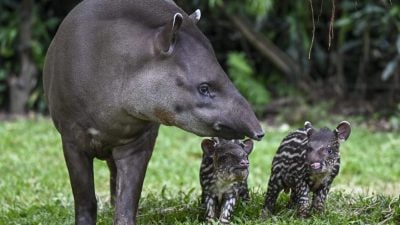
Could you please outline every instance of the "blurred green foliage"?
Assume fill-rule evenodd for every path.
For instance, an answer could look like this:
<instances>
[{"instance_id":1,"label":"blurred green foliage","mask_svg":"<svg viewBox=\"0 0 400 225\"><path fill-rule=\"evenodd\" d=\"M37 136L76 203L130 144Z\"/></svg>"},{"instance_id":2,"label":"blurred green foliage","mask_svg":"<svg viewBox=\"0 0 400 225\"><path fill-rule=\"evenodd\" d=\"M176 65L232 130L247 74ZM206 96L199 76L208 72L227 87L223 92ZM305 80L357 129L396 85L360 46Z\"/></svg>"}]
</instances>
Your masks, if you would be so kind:
<instances>
[{"instance_id":1,"label":"blurred green foliage","mask_svg":"<svg viewBox=\"0 0 400 225\"><path fill-rule=\"evenodd\" d=\"M255 78L254 70L251 66L243 53L232 52L228 54L227 64L228 68L228 72L233 82L238 89L242 94L249 102L253 107L256 113L260 115L262 113L263 109L270 100L270 95L266 89L264 85Z\"/></svg>"},{"instance_id":2,"label":"blurred green foliage","mask_svg":"<svg viewBox=\"0 0 400 225\"><path fill-rule=\"evenodd\" d=\"M373 2L369 2L361 6L359 10L353 10L354 5L349 2L341 2L341 7L348 12L345 17L339 18L336 22L336 26L340 31L338 43L340 52L349 52L369 43L379 56L384 57L385 53L389 53L392 55L388 60L382 72L381 79L385 81L395 74L397 69L400 55L400 5L396 4L390 5L390 8L384 8ZM352 37L348 38L349 32Z\"/></svg>"},{"instance_id":3,"label":"blurred green foliage","mask_svg":"<svg viewBox=\"0 0 400 225\"><path fill-rule=\"evenodd\" d=\"M17 37L18 23L18 17L15 11L6 10L5 5L0 3L0 64L0 106L4 101L7 94L7 78L10 74L17 66L17 59L15 56L15 41Z\"/></svg>"},{"instance_id":4,"label":"blurred green foliage","mask_svg":"<svg viewBox=\"0 0 400 225\"><path fill-rule=\"evenodd\" d=\"M216 0L201 1L197 0L175 0L187 13L199 7L204 14L198 25L211 41L215 49L217 57L243 95L252 103L257 114L261 115L265 106L279 98L302 97L304 102L313 104L331 99L335 102L346 101L359 101L374 105L363 110L362 114L380 113L391 116L395 114L400 97L400 5L394 1L385 0L381 1L370 0L360 1L349 0L343 1L311 1L314 13L315 37L310 60L308 58L313 32L313 20L309 1L269 0L234 0L230 1ZM20 73L20 64L18 54L18 45L20 16L18 12L19 2L11 0L2 0L0 6L0 110L6 110L9 103L8 86L7 80L10 75ZM49 0L35 1L33 16L31 51L38 71L41 71L46 50L64 14L56 14L53 6L64 7L53 3ZM290 79L256 47L240 33L237 27L226 17L227 13L243 18L249 22L249 27L259 35L265 37L299 66L304 76ZM35 111L44 112L46 108L42 93L41 76L27 103L28 108ZM335 7L334 37L330 49L328 45L329 24L332 14L332 2L336 2ZM300 79L314 95L304 94L296 85L295 79ZM354 109L348 114L359 114L360 109ZM337 104L331 104L338 109Z\"/></svg>"},{"instance_id":5,"label":"blurred green foliage","mask_svg":"<svg viewBox=\"0 0 400 225\"><path fill-rule=\"evenodd\" d=\"M237 0L226 2L228 1L218 0L208 0L209 6L215 10L218 10L217 6L218 7L223 7L230 11L237 12L237 11L241 11L249 15L260 17L264 17L272 8L274 4L274 0L249 0L241 1Z\"/></svg>"},{"instance_id":6,"label":"blurred green foliage","mask_svg":"<svg viewBox=\"0 0 400 225\"><path fill-rule=\"evenodd\" d=\"M21 19L19 12L19 1L4 0L6 1L0 1L0 64L0 105L3 109L11 100L6 98L8 97L7 91L8 91L7 77L19 73L21 68L18 50L21 47L19 43L19 28ZM61 18L57 18L47 11L50 0L44 0L46 1L37 2L34 6L32 14L32 24L31 28L32 34L30 46L31 50L31 56L37 67L37 71L42 71L46 51L52 39L52 35L57 28ZM40 82L38 82L37 86L33 91L27 103L28 108L44 113L46 110L46 105L44 100L41 82L41 78L39 77Z\"/></svg>"}]
</instances>

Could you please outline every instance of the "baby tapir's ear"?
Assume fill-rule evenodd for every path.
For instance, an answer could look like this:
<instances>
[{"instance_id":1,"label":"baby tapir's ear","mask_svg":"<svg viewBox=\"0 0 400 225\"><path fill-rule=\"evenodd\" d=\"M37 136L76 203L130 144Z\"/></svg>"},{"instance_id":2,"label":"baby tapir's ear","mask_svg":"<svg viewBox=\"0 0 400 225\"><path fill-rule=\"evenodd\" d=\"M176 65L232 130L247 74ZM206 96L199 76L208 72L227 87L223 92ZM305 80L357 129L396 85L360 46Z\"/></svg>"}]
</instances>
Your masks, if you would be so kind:
<instances>
[{"instance_id":1,"label":"baby tapir's ear","mask_svg":"<svg viewBox=\"0 0 400 225\"><path fill-rule=\"evenodd\" d=\"M253 149L253 141L250 139L245 139L247 140L243 141L244 147L243 146L244 151L248 154L250 154Z\"/></svg>"},{"instance_id":2,"label":"baby tapir's ear","mask_svg":"<svg viewBox=\"0 0 400 225\"><path fill-rule=\"evenodd\" d=\"M201 144L201 145L203 151L206 155L210 155L214 152L215 148L215 142L213 140L209 139L204 139Z\"/></svg>"},{"instance_id":3,"label":"baby tapir's ear","mask_svg":"<svg viewBox=\"0 0 400 225\"><path fill-rule=\"evenodd\" d=\"M314 131L314 129L311 123L312 122L306 121L304 124L304 128L306 131L308 137L312 136L311 135Z\"/></svg>"},{"instance_id":4,"label":"baby tapir's ear","mask_svg":"<svg viewBox=\"0 0 400 225\"><path fill-rule=\"evenodd\" d=\"M335 130L335 132L340 142L341 141L346 141L350 135L351 131L351 127L349 122L345 121L343 121L339 123Z\"/></svg>"},{"instance_id":5,"label":"baby tapir's ear","mask_svg":"<svg viewBox=\"0 0 400 225\"><path fill-rule=\"evenodd\" d=\"M305 121L304 126L304 127L307 131L307 129L312 129L313 128L311 122L307 121Z\"/></svg>"}]
</instances>

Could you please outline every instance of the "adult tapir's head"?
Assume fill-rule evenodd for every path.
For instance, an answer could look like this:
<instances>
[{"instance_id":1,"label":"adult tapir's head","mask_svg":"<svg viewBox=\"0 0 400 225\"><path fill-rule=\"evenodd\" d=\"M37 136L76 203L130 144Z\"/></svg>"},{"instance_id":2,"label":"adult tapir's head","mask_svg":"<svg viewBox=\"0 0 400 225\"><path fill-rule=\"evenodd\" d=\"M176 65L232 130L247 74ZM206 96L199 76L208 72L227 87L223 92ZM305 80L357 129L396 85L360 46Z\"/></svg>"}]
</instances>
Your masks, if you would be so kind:
<instances>
[{"instance_id":1,"label":"adult tapir's head","mask_svg":"<svg viewBox=\"0 0 400 225\"><path fill-rule=\"evenodd\" d=\"M127 101L133 102L132 109L136 114L140 114L143 118L158 122L165 125L173 125L201 136L220 136L228 139L249 137L258 140L263 137L264 133L255 115L250 106L233 85L218 62L209 41L195 25L200 18L200 11L196 10L190 17L178 8L175 13L170 13L160 25L154 28L146 38L146 43L150 45L149 52L151 56L148 60L143 61L139 74L132 78L125 91L127 96L131 92L138 92L143 94L133 96L134 102L128 96ZM140 106L136 103L140 101Z\"/></svg>"}]
</instances>

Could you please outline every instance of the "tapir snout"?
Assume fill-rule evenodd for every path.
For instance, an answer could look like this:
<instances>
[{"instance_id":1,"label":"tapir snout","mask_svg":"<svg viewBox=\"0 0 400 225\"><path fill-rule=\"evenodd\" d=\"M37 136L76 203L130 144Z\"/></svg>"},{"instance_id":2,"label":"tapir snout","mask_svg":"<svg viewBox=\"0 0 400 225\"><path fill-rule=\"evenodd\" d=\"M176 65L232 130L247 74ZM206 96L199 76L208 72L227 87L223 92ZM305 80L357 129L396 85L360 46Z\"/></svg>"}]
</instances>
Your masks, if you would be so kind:
<instances>
[{"instance_id":1,"label":"tapir snout","mask_svg":"<svg viewBox=\"0 0 400 225\"><path fill-rule=\"evenodd\" d=\"M261 140L265 134L258 120L250 106L244 98L238 93L238 94L229 101L223 105L221 115L224 115L214 123L213 128L217 133L221 134L222 137L228 139L242 139L246 137L256 140Z\"/></svg>"},{"instance_id":2,"label":"tapir snout","mask_svg":"<svg viewBox=\"0 0 400 225\"><path fill-rule=\"evenodd\" d=\"M246 137L248 137L255 140L261 140L264 136L265 134L258 121L250 120L249 122L248 118L243 118L243 120L239 122L232 123L232 121L227 121L223 120L215 122L213 126L214 131L215 129L216 135L214 136L220 136L226 139L243 139ZM232 126L228 125L231 124Z\"/></svg>"}]
</instances>

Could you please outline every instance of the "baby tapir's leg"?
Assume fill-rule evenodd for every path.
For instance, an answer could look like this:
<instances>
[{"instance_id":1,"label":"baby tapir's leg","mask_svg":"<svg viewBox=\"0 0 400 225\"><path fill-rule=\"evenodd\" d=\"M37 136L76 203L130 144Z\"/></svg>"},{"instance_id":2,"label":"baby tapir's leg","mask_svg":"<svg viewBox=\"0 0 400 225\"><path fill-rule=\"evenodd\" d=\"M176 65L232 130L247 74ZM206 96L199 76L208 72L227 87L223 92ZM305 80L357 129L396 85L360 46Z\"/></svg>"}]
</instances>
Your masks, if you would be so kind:
<instances>
[{"instance_id":1,"label":"baby tapir's leg","mask_svg":"<svg viewBox=\"0 0 400 225\"><path fill-rule=\"evenodd\" d=\"M324 206L326 198L330 189L330 185L328 185L321 188L314 193L313 198L312 207L316 209L316 210L320 212L324 211Z\"/></svg>"},{"instance_id":2,"label":"baby tapir's leg","mask_svg":"<svg viewBox=\"0 0 400 225\"><path fill-rule=\"evenodd\" d=\"M308 198L309 191L309 187L306 182L302 181L300 181L296 186L294 191L297 199L298 209L297 214L298 212L299 217L306 218L304 217L308 217L309 213L309 196Z\"/></svg>"},{"instance_id":3,"label":"baby tapir's leg","mask_svg":"<svg viewBox=\"0 0 400 225\"><path fill-rule=\"evenodd\" d=\"M217 204L216 200L213 196L205 194L204 197L204 204L206 209L205 212L205 218L207 221L211 221L215 219L216 217L216 204Z\"/></svg>"},{"instance_id":4,"label":"baby tapir's leg","mask_svg":"<svg viewBox=\"0 0 400 225\"><path fill-rule=\"evenodd\" d=\"M220 217L219 219L220 223L229 223L231 215L233 211L234 207L236 203L236 195L233 193L228 193L223 195L222 200Z\"/></svg>"},{"instance_id":5,"label":"baby tapir's leg","mask_svg":"<svg viewBox=\"0 0 400 225\"><path fill-rule=\"evenodd\" d=\"M248 185L246 181L244 181L238 184L238 192L239 196L242 200L247 202L251 200L250 199L248 188Z\"/></svg>"},{"instance_id":6,"label":"baby tapir's leg","mask_svg":"<svg viewBox=\"0 0 400 225\"><path fill-rule=\"evenodd\" d=\"M262 214L263 218L266 219L270 213L272 213L274 210L276 202L277 199L279 194L283 188L283 186L280 178L277 176L273 174L270 178L266 195L263 209Z\"/></svg>"}]
</instances>

